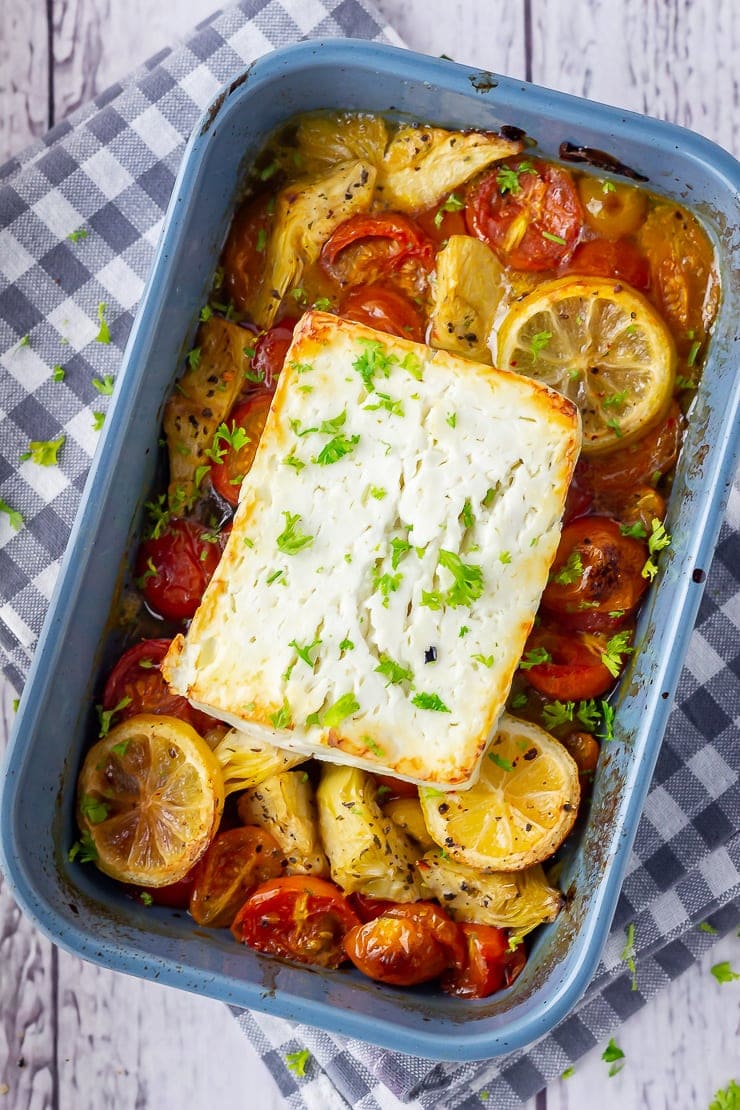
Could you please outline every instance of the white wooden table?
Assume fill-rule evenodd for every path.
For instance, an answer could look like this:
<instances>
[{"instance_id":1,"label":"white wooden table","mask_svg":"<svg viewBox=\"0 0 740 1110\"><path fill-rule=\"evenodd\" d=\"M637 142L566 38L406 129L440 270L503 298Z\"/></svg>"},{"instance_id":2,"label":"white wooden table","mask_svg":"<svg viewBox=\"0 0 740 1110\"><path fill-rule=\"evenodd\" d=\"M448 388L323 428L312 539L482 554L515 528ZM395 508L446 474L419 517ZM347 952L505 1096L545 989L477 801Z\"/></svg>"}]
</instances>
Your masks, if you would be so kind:
<instances>
[{"instance_id":1,"label":"white wooden table","mask_svg":"<svg viewBox=\"0 0 740 1110\"><path fill-rule=\"evenodd\" d=\"M276 1110L285 1104L274 1083L225 1008L218 1003L95 968L57 950L21 917L0 878L0 1110L177 1110L181 1107ZM691 126L737 154L740 150L740 0L376 0L378 6L411 47L651 114ZM0 162L208 15L217 0L10 0L0 0ZM600 1110L705 1110L715 1090L740 1077L740 984L719 985L708 972L711 964L727 958L740 966L740 940L731 936L621 1029L617 1039L628 1059L620 1075L609 1080L599 1045L577 1066L575 1075L543 1092L525 1110L590 1110L597 1099ZM12 690L1 686L0 751L12 716ZM389 1095L386 1107L402 1106Z\"/></svg>"}]
</instances>

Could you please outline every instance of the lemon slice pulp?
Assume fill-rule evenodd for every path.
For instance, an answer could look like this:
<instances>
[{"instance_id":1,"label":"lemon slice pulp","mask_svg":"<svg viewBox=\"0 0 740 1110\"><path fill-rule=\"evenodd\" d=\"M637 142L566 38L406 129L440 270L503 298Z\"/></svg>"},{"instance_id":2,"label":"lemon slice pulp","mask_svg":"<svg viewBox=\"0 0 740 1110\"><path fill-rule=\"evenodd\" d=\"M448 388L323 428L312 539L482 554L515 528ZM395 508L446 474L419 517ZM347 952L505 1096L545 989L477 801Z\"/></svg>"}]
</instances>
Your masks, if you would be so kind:
<instances>
[{"instance_id":1,"label":"lemon slice pulp","mask_svg":"<svg viewBox=\"0 0 740 1110\"><path fill-rule=\"evenodd\" d=\"M606 451L637 438L661 417L670 400L674 381L676 357L673 341L665 323L642 295L619 281L590 277L568 276L541 284L513 306L501 324L498 336L498 368L531 377L561 392L577 405L582 415L584 454Z\"/></svg>"},{"instance_id":2,"label":"lemon slice pulp","mask_svg":"<svg viewBox=\"0 0 740 1110\"><path fill-rule=\"evenodd\" d=\"M454 860L483 871L517 871L548 858L564 840L576 818L580 794L577 765L562 744L538 725L503 714L497 733L484 756L478 783L467 790L442 794L420 790L420 800L430 837Z\"/></svg>"},{"instance_id":3,"label":"lemon slice pulp","mask_svg":"<svg viewBox=\"0 0 740 1110\"><path fill-rule=\"evenodd\" d=\"M97 854L96 866L118 881L153 887L163 886L181 880L205 851L219 823L224 801L223 779L218 760L193 728L177 718L143 713L122 722L88 751L78 782L78 822L83 833L88 833Z\"/></svg>"}]
</instances>

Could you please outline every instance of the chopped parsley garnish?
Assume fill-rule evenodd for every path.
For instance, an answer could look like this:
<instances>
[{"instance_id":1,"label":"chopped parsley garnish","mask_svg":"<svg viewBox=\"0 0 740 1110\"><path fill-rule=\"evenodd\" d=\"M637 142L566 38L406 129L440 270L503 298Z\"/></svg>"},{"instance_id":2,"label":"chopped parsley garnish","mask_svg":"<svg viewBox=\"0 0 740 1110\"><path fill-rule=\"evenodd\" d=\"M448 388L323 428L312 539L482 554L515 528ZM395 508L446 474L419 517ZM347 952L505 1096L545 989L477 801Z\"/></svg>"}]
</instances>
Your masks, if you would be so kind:
<instances>
[{"instance_id":1,"label":"chopped parsley garnish","mask_svg":"<svg viewBox=\"0 0 740 1110\"><path fill-rule=\"evenodd\" d=\"M469 605L480 598L483 591L483 572L480 566L464 563L458 554L449 550L441 549L439 555L439 564L451 573L453 577L453 585L445 592L444 601L451 607Z\"/></svg>"},{"instance_id":2,"label":"chopped parsley garnish","mask_svg":"<svg viewBox=\"0 0 740 1110\"><path fill-rule=\"evenodd\" d=\"M412 546L409 541L399 538L393 538L390 542L392 552L391 557L392 570L396 570L401 562L410 551Z\"/></svg>"},{"instance_id":3,"label":"chopped parsley garnish","mask_svg":"<svg viewBox=\"0 0 740 1110\"><path fill-rule=\"evenodd\" d=\"M601 705L604 729L603 732L598 734L600 738L607 742L614 739L613 726L615 711L608 701L602 700Z\"/></svg>"},{"instance_id":4,"label":"chopped parsley garnish","mask_svg":"<svg viewBox=\"0 0 740 1110\"><path fill-rule=\"evenodd\" d=\"M300 646L295 639L289 642L289 646L293 647L300 659L304 661L312 670L316 662L311 657L310 653L320 646L323 640L319 639L315 639L311 644Z\"/></svg>"},{"instance_id":5,"label":"chopped parsley garnish","mask_svg":"<svg viewBox=\"0 0 740 1110\"><path fill-rule=\"evenodd\" d=\"M130 696L125 696L112 708L106 711L102 705L97 705L96 710L98 714L100 727L99 732L99 737L103 738L107 736L110 730L114 716L131 703L132 699Z\"/></svg>"},{"instance_id":6,"label":"chopped parsley garnish","mask_svg":"<svg viewBox=\"0 0 740 1110\"><path fill-rule=\"evenodd\" d=\"M500 168L497 174L496 179L499 186L499 190L502 196L508 191L513 197L521 191L522 187L519 179L521 174L536 174L537 171L532 163L528 161L522 161L516 169L512 166L505 166Z\"/></svg>"},{"instance_id":7,"label":"chopped parsley garnish","mask_svg":"<svg viewBox=\"0 0 740 1110\"><path fill-rule=\"evenodd\" d=\"M460 514L460 517L465 528L472 528L475 524L475 517L473 513L470 499L468 497L464 503L463 508Z\"/></svg>"},{"instance_id":8,"label":"chopped parsley garnish","mask_svg":"<svg viewBox=\"0 0 740 1110\"><path fill-rule=\"evenodd\" d=\"M460 627L458 635L459 638L464 638L468 634L470 630L468 626L464 625Z\"/></svg>"},{"instance_id":9,"label":"chopped parsley garnish","mask_svg":"<svg viewBox=\"0 0 740 1110\"><path fill-rule=\"evenodd\" d=\"M494 655L488 655L488 656L478 653L471 655L472 659L480 663L487 668L493 667L495 660Z\"/></svg>"},{"instance_id":10,"label":"chopped parsley garnish","mask_svg":"<svg viewBox=\"0 0 740 1110\"><path fill-rule=\"evenodd\" d=\"M213 315L213 310L210 305L207 304L202 307L200 311L199 318L200 322L207 322Z\"/></svg>"},{"instance_id":11,"label":"chopped parsley garnish","mask_svg":"<svg viewBox=\"0 0 740 1110\"><path fill-rule=\"evenodd\" d=\"M736 980L740 980L740 973L734 971L731 967L729 961L723 961L714 965L710 969L711 973L720 984L728 983Z\"/></svg>"},{"instance_id":12,"label":"chopped parsley garnish","mask_svg":"<svg viewBox=\"0 0 740 1110\"><path fill-rule=\"evenodd\" d=\"M279 579L284 573L283 569L279 569L274 571L267 577L266 582L267 585L271 585L275 581Z\"/></svg>"},{"instance_id":13,"label":"chopped parsley garnish","mask_svg":"<svg viewBox=\"0 0 740 1110\"><path fill-rule=\"evenodd\" d=\"M544 724L549 730L573 721L573 716L575 708L575 702L569 701L564 703L558 700L544 704L542 711Z\"/></svg>"},{"instance_id":14,"label":"chopped parsley garnish","mask_svg":"<svg viewBox=\"0 0 740 1110\"><path fill-rule=\"evenodd\" d=\"M622 1062L625 1058L625 1054L616 1044L613 1037L611 1038L601 1057L604 1062L610 1063L610 1067L608 1073L609 1077L615 1076L624 1066Z\"/></svg>"},{"instance_id":15,"label":"chopped parsley garnish","mask_svg":"<svg viewBox=\"0 0 740 1110\"><path fill-rule=\"evenodd\" d=\"M408 352L400 363L400 367L405 370L418 381L422 381L423 372L422 365L418 357L412 352Z\"/></svg>"},{"instance_id":16,"label":"chopped parsley garnish","mask_svg":"<svg viewBox=\"0 0 740 1110\"><path fill-rule=\"evenodd\" d=\"M346 638L340 642L339 647L340 651L344 652L350 650L354 650L355 645L350 639Z\"/></svg>"},{"instance_id":17,"label":"chopped parsley garnish","mask_svg":"<svg viewBox=\"0 0 740 1110\"><path fill-rule=\"evenodd\" d=\"M111 395L114 389L115 381L114 377L111 375L105 375L103 379L100 379L96 377L92 379L92 384L97 391L102 395Z\"/></svg>"},{"instance_id":18,"label":"chopped parsley garnish","mask_svg":"<svg viewBox=\"0 0 740 1110\"><path fill-rule=\"evenodd\" d=\"M596 729L599 723L600 717L600 712L594 699L580 701L576 712L576 716L586 730L593 733Z\"/></svg>"},{"instance_id":19,"label":"chopped parsley garnish","mask_svg":"<svg viewBox=\"0 0 740 1110\"><path fill-rule=\"evenodd\" d=\"M696 340L692 343L688 356L687 361L689 368L694 366L699 352L701 348L701 345L700 341Z\"/></svg>"},{"instance_id":20,"label":"chopped parsley garnish","mask_svg":"<svg viewBox=\"0 0 740 1110\"><path fill-rule=\"evenodd\" d=\"M373 586L375 590L380 592L384 599L383 605L387 608L389 603L389 595L397 591L404 576L400 572L396 574L380 573L380 567L375 567L373 573Z\"/></svg>"},{"instance_id":21,"label":"chopped parsley garnish","mask_svg":"<svg viewBox=\"0 0 740 1110\"><path fill-rule=\"evenodd\" d=\"M148 514L150 523L148 533L148 538L159 539L169 523L170 513L166 505L166 496L162 493L156 500L152 500L145 503L144 507Z\"/></svg>"},{"instance_id":22,"label":"chopped parsley garnish","mask_svg":"<svg viewBox=\"0 0 740 1110\"><path fill-rule=\"evenodd\" d=\"M327 728L334 728L339 726L342 722L360 709L360 705L355 696L354 693L350 692L343 695L331 706L323 713L322 725Z\"/></svg>"},{"instance_id":23,"label":"chopped parsley garnish","mask_svg":"<svg viewBox=\"0 0 740 1110\"><path fill-rule=\"evenodd\" d=\"M76 243L87 238L89 234L88 230L83 227L69 233L66 238L70 241Z\"/></svg>"},{"instance_id":24,"label":"chopped parsley garnish","mask_svg":"<svg viewBox=\"0 0 740 1110\"><path fill-rule=\"evenodd\" d=\"M144 905L148 907L153 904L153 898L151 894L147 891L141 891L139 895L140 900Z\"/></svg>"},{"instance_id":25,"label":"chopped parsley garnish","mask_svg":"<svg viewBox=\"0 0 740 1110\"><path fill-rule=\"evenodd\" d=\"M375 391L374 379L376 375L381 375L387 379L390 375L391 368L399 362L396 356L388 353L387 348L379 341L362 339L358 341L364 349L362 353L353 363L353 369L359 373L368 392Z\"/></svg>"},{"instance_id":26,"label":"chopped parsley garnish","mask_svg":"<svg viewBox=\"0 0 740 1110\"><path fill-rule=\"evenodd\" d=\"M530 353L534 363L541 352L548 344L552 337L552 333L548 331L543 331L535 334L532 338L530 344Z\"/></svg>"},{"instance_id":27,"label":"chopped parsley garnish","mask_svg":"<svg viewBox=\"0 0 740 1110\"><path fill-rule=\"evenodd\" d=\"M80 801L79 806L82 816L92 824L99 824L107 819L109 813L109 809L106 803L100 799L88 794L84 794Z\"/></svg>"},{"instance_id":28,"label":"chopped parsley garnish","mask_svg":"<svg viewBox=\"0 0 740 1110\"><path fill-rule=\"evenodd\" d=\"M383 654L380 658L380 664L375 668L375 672L388 679L387 686L404 682L412 682L414 676L410 668L405 667Z\"/></svg>"},{"instance_id":29,"label":"chopped parsley garnish","mask_svg":"<svg viewBox=\"0 0 740 1110\"><path fill-rule=\"evenodd\" d=\"M378 757L383 758L386 754L382 746L376 742L373 738L367 735L363 735L361 739L369 751Z\"/></svg>"},{"instance_id":30,"label":"chopped parsley garnish","mask_svg":"<svg viewBox=\"0 0 740 1110\"><path fill-rule=\"evenodd\" d=\"M490 487L487 491L481 503L486 508L490 507L499 491L498 487Z\"/></svg>"},{"instance_id":31,"label":"chopped parsley garnish","mask_svg":"<svg viewBox=\"0 0 740 1110\"><path fill-rule=\"evenodd\" d=\"M259 228L256 239L255 248L258 253L263 253L265 250L267 242L267 233L265 228Z\"/></svg>"},{"instance_id":32,"label":"chopped parsley garnish","mask_svg":"<svg viewBox=\"0 0 740 1110\"><path fill-rule=\"evenodd\" d=\"M606 426L613 430L617 438L622 438L622 432L620 423L618 419L615 417L606 421Z\"/></svg>"},{"instance_id":33,"label":"chopped parsley garnish","mask_svg":"<svg viewBox=\"0 0 740 1110\"><path fill-rule=\"evenodd\" d=\"M566 240L562 237L558 235L552 233L548 231L542 231L542 237L547 240L555 243L559 245L566 246L567 244Z\"/></svg>"},{"instance_id":34,"label":"chopped parsley garnish","mask_svg":"<svg viewBox=\"0 0 740 1110\"><path fill-rule=\"evenodd\" d=\"M412 704L422 709L446 713L450 713L451 711L436 693L426 693L422 692L415 695L412 699Z\"/></svg>"},{"instance_id":35,"label":"chopped parsley garnish","mask_svg":"<svg viewBox=\"0 0 740 1110\"><path fill-rule=\"evenodd\" d=\"M68 853L68 858L69 862L74 862L78 857L80 863L96 862L98 858L98 854L96 846L91 833L87 830L81 834L80 839L73 844Z\"/></svg>"},{"instance_id":36,"label":"chopped parsley garnish","mask_svg":"<svg viewBox=\"0 0 740 1110\"><path fill-rule=\"evenodd\" d=\"M511 709L519 709L524 707L528 702L528 695L523 692L518 692L511 700Z\"/></svg>"},{"instance_id":37,"label":"chopped parsley garnish","mask_svg":"<svg viewBox=\"0 0 740 1110\"><path fill-rule=\"evenodd\" d=\"M566 1080L572 1077L575 1073L575 1069L573 1066L569 1066L562 1072L560 1077L562 1080Z\"/></svg>"},{"instance_id":38,"label":"chopped parsley garnish","mask_svg":"<svg viewBox=\"0 0 740 1110\"><path fill-rule=\"evenodd\" d=\"M97 316L99 324L99 331L95 338L97 342L107 345L111 340L109 326L105 318L105 313L108 306L105 302L100 302L97 311Z\"/></svg>"},{"instance_id":39,"label":"chopped parsley garnish","mask_svg":"<svg viewBox=\"0 0 740 1110\"><path fill-rule=\"evenodd\" d=\"M708 922L703 922L699 924L698 929L701 931L711 935L718 935L718 930Z\"/></svg>"},{"instance_id":40,"label":"chopped parsley garnish","mask_svg":"<svg viewBox=\"0 0 740 1110\"><path fill-rule=\"evenodd\" d=\"M30 460L39 465L46 466L58 465L58 452L63 445L66 439L65 435L61 435L57 440L47 441L31 441L29 444L29 449L20 456L20 461Z\"/></svg>"},{"instance_id":41,"label":"chopped parsley garnish","mask_svg":"<svg viewBox=\"0 0 740 1110\"><path fill-rule=\"evenodd\" d=\"M318 455L312 458L312 462L322 465L330 465L337 462L352 451L360 439L359 435L355 435L348 437L343 433L339 433L326 443Z\"/></svg>"},{"instance_id":42,"label":"chopped parsley garnish","mask_svg":"<svg viewBox=\"0 0 740 1110\"><path fill-rule=\"evenodd\" d=\"M629 923L626 929L626 941L620 957L626 964L631 974L631 991L637 991L637 977L635 959L635 950L634 945L635 927L634 923Z\"/></svg>"},{"instance_id":43,"label":"chopped parsley garnish","mask_svg":"<svg viewBox=\"0 0 740 1110\"><path fill-rule=\"evenodd\" d=\"M675 387L677 390L692 389L696 389L698 384L694 378L681 375L677 375L675 379Z\"/></svg>"},{"instance_id":44,"label":"chopped parsley garnish","mask_svg":"<svg viewBox=\"0 0 740 1110\"><path fill-rule=\"evenodd\" d=\"M446 421L449 426L454 429L456 426L456 412L451 412L446 416Z\"/></svg>"},{"instance_id":45,"label":"chopped parsley garnish","mask_svg":"<svg viewBox=\"0 0 740 1110\"><path fill-rule=\"evenodd\" d=\"M569 585L575 582L583 575L584 569L580 552L575 548L570 554L566 562L557 573L553 575L552 581L561 585Z\"/></svg>"},{"instance_id":46,"label":"chopped parsley garnish","mask_svg":"<svg viewBox=\"0 0 740 1110\"><path fill-rule=\"evenodd\" d=\"M393 415L404 416L404 410L402 401L391 398L388 394L382 392L376 391L376 396L381 399L376 403L363 405L363 408L367 411L375 411L383 409Z\"/></svg>"},{"instance_id":47,"label":"chopped parsley garnish","mask_svg":"<svg viewBox=\"0 0 740 1110\"><path fill-rule=\"evenodd\" d=\"M551 662L552 658L549 652L545 648L539 647L530 650L523 656L519 663L519 669L528 670L535 666Z\"/></svg>"},{"instance_id":48,"label":"chopped parsley garnish","mask_svg":"<svg viewBox=\"0 0 740 1110\"><path fill-rule=\"evenodd\" d=\"M146 569L143 574L135 578L134 581L137 588L141 589L150 578L157 577L159 572L150 556L147 560Z\"/></svg>"},{"instance_id":49,"label":"chopped parsley garnish","mask_svg":"<svg viewBox=\"0 0 740 1110\"><path fill-rule=\"evenodd\" d=\"M444 217L444 213L458 211L464 209L466 203L457 194L453 192L448 197L444 203L440 206L435 215L434 220L435 227L440 228Z\"/></svg>"},{"instance_id":50,"label":"chopped parsley garnish","mask_svg":"<svg viewBox=\"0 0 740 1110\"><path fill-rule=\"evenodd\" d=\"M377 797L379 801L384 797L392 792L391 788L385 785L380 785L377 790Z\"/></svg>"},{"instance_id":51,"label":"chopped parsley garnish","mask_svg":"<svg viewBox=\"0 0 740 1110\"><path fill-rule=\"evenodd\" d=\"M622 657L632 654L635 649L628 644L630 634L629 629L613 635L607 643L606 649L601 655L601 661L614 678L618 677L623 664Z\"/></svg>"},{"instance_id":52,"label":"chopped parsley garnish","mask_svg":"<svg viewBox=\"0 0 740 1110\"><path fill-rule=\"evenodd\" d=\"M616 191L616 185L611 181L605 179L602 184L602 192L605 194Z\"/></svg>"},{"instance_id":53,"label":"chopped parsley garnish","mask_svg":"<svg viewBox=\"0 0 740 1110\"><path fill-rule=\"evenodd\" d=\"M728 1086L724 1089L720 1089L715 1092L714 1098L707 1110L739 1110L740 1106L740 1086L735 1080L731 1080Z\"/></svg>"},{"instance_id":54,"label":"chopped parsley garnish","mask_svg":"<svg viewBox=\"0 0 740 1110\"><path fill-rule=\"evenodd\" d=\"M511 563L511 555L509 551L506 550L499 553L499 560L502 564L506 565Z\"/></svg>"},{"instance_id":55,"label":"chopped parsley garnish","mask_svg":"<svg viewBox=\"0 0 740 1110\"><path fill-rule=\"evenodd\" d=\"M285 517L286 525L282 533L278 536L276 541L278 549L283 553L291 556L312 545L313 541L313 536L301 532L297 525L301 518L300 514L292 514L286 511L281 514Z\"/></svg>"},{"instance_id":56,"label":"chopped parsley garnish","mask_svg":"<svg viewBox=\"0 0 740 1110\"><path fill-rule=\"evenodd\" d=\"M187 361L190 368L195 369L199 366L201 357L201 347L193 347L187 356Z\"/></svg>"},{"instance_id":57,"label":"chopped parsley garnish","mask_svg":"<svg viewBox=\"0 0 740 1110\"><path fill-rule=\"evenodd\" d=\"M623 406L628 396L628 390L624 390L604 397L603 402L603 406L606 408L613 407L615 408Z\"/></svg>"},{"instance_id":58,"label":"chopped parsley garnish","mask_svg":"<svg viewBox=\"0 0 740 1110\"><path fill-rule=\"evenodd\" d=\"M632 538L639 539L645 538L647 535L647 530L640 520L630 524L620 524L620 531L622 535Z\"/></svg>"},{"instance_id":59,"label":"chopped parsley garnish","mask_svg":"<svg viewBox=\"0 0 740 1110\"><path fill-rule=\"evenodd\" d=\"M501 769L507 772L513 771L514 767L512 763L499 755L498 753L489 751L488 754L488 758L497 766Z\"/></svg>"},{"instance_id":60,"label":"chopped parsley garnish","mask_svg":"<svg viewBox=\"0 0 740 1110\"><path fill-rule=\"evenodd\" d=\"M369 490L371 498L381 501L387 496L387 490L384 488L375 486L371 486Z\"/></svg>"},{"instance_id":61,"label":"chopped parsley garnish","mask_svg":"<svg viewBox=\"0 0 740 1110\"><path fill-rule=\"evenodd\" d=\"M641 574L643 578L647 578L652 582L657 574L658 568L652 557L662 550L669 546L671 542L671 536L666 531L661 521L657 518L653 518L651 522L652 531L648 541L649 557L642 569Z\"/></svg>"},{"instance_id":62,"label":"chopped parsley garnish","mask_svg":"<svg viewBox=\"0 0 740 1110\"><path fill-rule=\"evenodd\" d=\"M299 1077L304 1077L306 1074L306 1067L312 1056L307 1048L303 1050L286 1054L286 1063L289 1070Z\"/></svg>"},{"instance_id":63,"label":"chopped parsley garnish","mask_svg":"<svg viewBox=\"0 0 740 1110\"><path fill-rule=\"evenodd\" d=\"M283 459L283 464L293 467L299 473L306 465L302 460L295 455L294 451L291 451L291 453Z\"/></svg>"},{"instance_id":64,"label":"chopped parsley garnish","mask_svg":"<svg viewBox=\"0 0 740 1110\"><path fill-rule=\"evenodd\" d=\"M313 303L313 307L318 310L323 311L327 311L331 309L332 303L330 299L326 297L318 297Z\"/></svg>"},{"instance_id":65,"label":"chopped parsley garnish","mask_svg":"<svg viewBox=\"0 0 740 1110\"><path fill-rule=\"evenodd\" d=\"M64 381L66 374L64 369L61 365L57 364L53 367L52 376L52 380L56 382Z\"/></svg>"},{"instance_id":66,"label":"chopped parsley garnish","mask_svg":"<svg viewBox=\"0 0 740 1110\"><path fill-rule=\"evenodd\" d=\"M270 716L270 721L275 729L288 729L292 723L292 712L289 704L286 698L281 707Z\"/></svg>"}]
</instances>

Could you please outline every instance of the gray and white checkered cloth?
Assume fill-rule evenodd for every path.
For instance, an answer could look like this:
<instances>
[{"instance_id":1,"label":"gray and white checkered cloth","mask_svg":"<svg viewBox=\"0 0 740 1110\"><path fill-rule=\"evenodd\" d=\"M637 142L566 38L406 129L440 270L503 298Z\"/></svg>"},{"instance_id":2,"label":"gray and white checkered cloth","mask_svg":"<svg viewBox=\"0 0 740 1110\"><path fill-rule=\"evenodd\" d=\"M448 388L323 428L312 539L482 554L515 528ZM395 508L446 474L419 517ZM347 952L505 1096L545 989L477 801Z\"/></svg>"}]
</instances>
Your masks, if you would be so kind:
<instances>
[{"instance_id":1,"label":"gray and white checkered cloth","mask_svg":"<svg viewBox=\"0 0 740 1110\"><path fill-rule=\"evenodd\" d=\"M96 444L95 415L107 402L93 383L115 375L148 270L187 135L217 90L260 54L303 37L350 36L401 42L366 0L245 0L201 24L180 48L156 56L123 86L115 86L0 170L0 666L19 690L31 659ZM735 924L740 886L740 792L738 780L740 541L740 491L735 489L722 533L612 930L598 972L583 1002L555 1031L533 1047L485 1064L443 1064L398 1054L255 1013L241 1013L237 1019L272 1071L290 1107L383 1107L386 1086L400 1098L428 1108L475 1106L511 1108L543 1087L696 960L714 938L696 927L708 917L721 935ZM31 441L54 440L66 436L55 467L19 460ZM621 957L628 922L634 922L639 988L632 992ZM313 1056L304 1079L286 1069L285 1054L305 1047ZM109 345L98 342L100 303L112 337ZM68 238L82 228L88 235Z\"/></svg>"}]
</instances>

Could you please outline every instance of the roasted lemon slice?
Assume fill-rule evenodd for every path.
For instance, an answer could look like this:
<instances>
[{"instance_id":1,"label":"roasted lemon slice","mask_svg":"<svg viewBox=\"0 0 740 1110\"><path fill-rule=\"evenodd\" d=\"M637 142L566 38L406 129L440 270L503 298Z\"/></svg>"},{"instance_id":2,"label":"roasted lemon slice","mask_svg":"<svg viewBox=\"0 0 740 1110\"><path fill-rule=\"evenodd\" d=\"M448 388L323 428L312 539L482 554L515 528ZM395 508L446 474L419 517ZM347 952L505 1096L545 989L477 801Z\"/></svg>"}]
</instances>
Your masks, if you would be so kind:
<instances>
[{"instance_id":1,"label":"roasted lemon slice","mask_svg":"<svg viewBox=\"0 0 740 1110\"><path fill-rule=\"evenodd\" d=\"M513 306L499 327L497 367L537 379L569 397L580 409L583 425L583 452L592 453L606 451L636 438L660 418L670 401L674 380L676 356L673 341L667 327L643 295L621 282L593 277L569 276L542 283Z\"/></svg>"},{"instance_id":2,"label":"roasted lemon slice","mask_svg":"<svg viewBox=\"0 0 740 1110\"><path fill-rule=\"evenodd\" d=\"M164 886L182 879L205 851L217 827L225 801L223 779L218 760L194 729L180 720L162 715L141 714L122 722L88 751L78 782L78 823L98 867L118 881L151 887Z\"/></svg>"},{"instance_id":3,"label":"roasted lemon slice","mask_svg":"<svg viewBox=\"0 0 740 1110\"><path fill-rule=\"evenodd\" d=\"M445 793L421 789L420 798L426 824L431 837L454 860L482 871L517 871L547 859L564 840L575 820L580 796L577 765L564 747L541 727L505 714L483 760L479 782L468 790Z\"/></svg>"}]
</instances>

